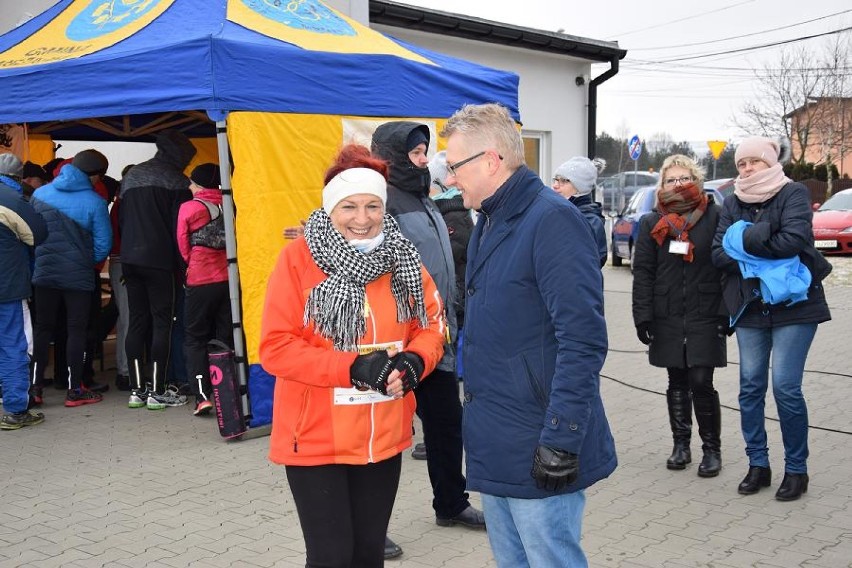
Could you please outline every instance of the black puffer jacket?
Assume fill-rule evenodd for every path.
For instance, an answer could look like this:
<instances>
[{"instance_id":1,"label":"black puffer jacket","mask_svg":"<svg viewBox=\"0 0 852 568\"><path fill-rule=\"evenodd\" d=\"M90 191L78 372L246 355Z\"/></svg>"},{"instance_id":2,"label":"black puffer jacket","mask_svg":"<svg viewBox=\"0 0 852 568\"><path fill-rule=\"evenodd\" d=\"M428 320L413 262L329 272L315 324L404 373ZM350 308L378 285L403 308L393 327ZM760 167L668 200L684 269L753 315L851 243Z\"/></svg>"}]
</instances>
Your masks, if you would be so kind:
<instances>
[{"instance_id":1,"label":"black puffer jacket","mask_svg":"<svg viewBox=\"0 0 852 568\"><path fill-rule=\"evenodd\" d=\"M430 135L427 125L406 121L394 121L378 126L372 138L372 153L389 162L390 167L387 191L387 212L396 219L404 236L415 245L427 270L433 279L445 305L451 341L445 347L444 356L438 366L440 370L449 371L455 369L455 353L453 347L457 333L454 305L456 280L453 256L447 229L441 213L428 194L431 178L428 168L418 168L411 161L406 150L408 136L414 128L422 130L428 142Z\"/></svg>"},{"instance_id":2,"label":"black puffer jacket","mask_svg":"<svg viewBox=\"0 0 852 568\"><path fill-rule=\"evenodd\" d=\"M763 328L806 323L820 323L832 319L821 283L833 268L813 246L812 212L809 191L804 185L790 181L775 196L763 203L750 204L740 201L733 193L725 199L713 244L713 263L724 272L724 298L729 314L733 316L745 308L735 325L745 327ZM813 276L807 300L788 306L784 304L771 305L762 303L759 297L760 286L757 279L743 279L737 262L726 254L722 244L725 233L732 224L740 220L755 223L744 232L743 243L745 250L751 254L768 259L791 258L797 255Z\"/></svg>"},{"instance_id":3,"label":"black puffer jacket","mask_svg":"<svg viewBox=\"0 0 852 568\"><path fill-rule=\"evenodd\" d=\"M458 327L462 328L464 324L464 312L465 300L464 287L467 258L467 248L474 225L470 210L464 207L462 195L450 198L436 199L435 203L440 211L447 226L455 268L456 284L455 309Z\"/></svg>"},{"instance_id":4,"label":"black puffer jacket","mask_svg":"<svg viewBox=\"0 0 852 568\"><path fill-rule=\"evenodd\" d=\"M179 266L179 256L176 240L176 227L177 215L180 204L192 198L189 188L189 179L182 173L197 151L189 140L179 132L165 131L157 137L157 152L154 158L132 167L121 181L119 224L121 236L121 263L166 270L176 270Z\"/></svg>"},{"instance_id":5,"label":"black puffer jacket","mask_svg":"<svg viewBox=\"0 0 852 568\"><path fill-rule=\"evenodd\" d=\"M689 230L689 238L695 245L693 262L685 262L682 255L668 252L671 239L666 239L660 247L649 233L662 216L656 211L647 214L641 218L639 234L634 252L633 281L633 316L635 325L650 322L654 338L649 348L649 360L653 366L681 368L696 367L726 367L726 312L722 303L721 272L712 264L711 248L719 215L719 206L710 205L694 227Z\"/></svg>"}]
</instances>

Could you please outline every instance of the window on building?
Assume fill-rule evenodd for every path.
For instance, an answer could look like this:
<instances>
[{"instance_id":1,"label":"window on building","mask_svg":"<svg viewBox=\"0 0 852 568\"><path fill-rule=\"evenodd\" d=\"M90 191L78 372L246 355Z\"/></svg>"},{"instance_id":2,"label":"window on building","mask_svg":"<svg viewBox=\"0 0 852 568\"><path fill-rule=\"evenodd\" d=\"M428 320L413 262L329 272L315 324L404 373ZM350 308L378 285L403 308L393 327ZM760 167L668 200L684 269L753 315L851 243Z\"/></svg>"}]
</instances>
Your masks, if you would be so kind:
<instances>
[{"instance_id":1,"label":"window on building","mask_svg":"<svg viewBox=\"0 0 852 568\"><path fill-rule=\"evenodd\" d=\"M549 169L546 159L547 133L531 131L522 131L522 136L526 165L540 177L542 177L542 172L547 172Z\"/></svg>"}]
</instances>

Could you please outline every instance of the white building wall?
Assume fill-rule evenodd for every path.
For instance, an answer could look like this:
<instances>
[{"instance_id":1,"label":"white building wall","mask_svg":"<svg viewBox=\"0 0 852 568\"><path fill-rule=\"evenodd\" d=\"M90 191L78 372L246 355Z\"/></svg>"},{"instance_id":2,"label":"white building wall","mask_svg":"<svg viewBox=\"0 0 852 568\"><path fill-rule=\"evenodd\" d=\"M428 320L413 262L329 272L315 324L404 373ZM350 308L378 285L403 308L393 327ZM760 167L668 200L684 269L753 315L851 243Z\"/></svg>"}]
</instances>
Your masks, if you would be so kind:
<instances>
[{"instance_id":1,"label":"white building wall","mask_svg":"<svg viewBox=\"0 0 852 568\"><path fill-rule=\"evenodd\" d=\"M590 62L549 53L527 50L451 37L442 36L383 25L373 24L373 28L404 41L438 52L518 74L520 78L519 95L519 109L524 132L543 132L545 143L543 150L542 177L547 181L553 169L571 156L587 154L587 107L588 77L591 71ZM584 85L578 87L575 82L577 76L586 76Z\"/></svg>"}]
</instances>

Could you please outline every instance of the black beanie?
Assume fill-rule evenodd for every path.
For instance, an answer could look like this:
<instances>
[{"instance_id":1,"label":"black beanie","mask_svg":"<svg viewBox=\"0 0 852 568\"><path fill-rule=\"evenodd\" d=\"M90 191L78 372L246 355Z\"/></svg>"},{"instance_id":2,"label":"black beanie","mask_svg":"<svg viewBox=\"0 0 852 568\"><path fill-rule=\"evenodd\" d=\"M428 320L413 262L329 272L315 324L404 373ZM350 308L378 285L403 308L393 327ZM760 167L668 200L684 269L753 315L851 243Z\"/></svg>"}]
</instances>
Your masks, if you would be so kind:
<instances>
[{"instance_id":1,"label":"black beanie","mask_svg":"<svg viewBox=\"0 0 852 568\"><path fill-rule=\"evenodd\" d=\"M204 163L194 168L190 176L191 181L202 188L218 188L221 184L220 170L219 165L212 163Z\"/></svg>"},{"instance_id":2,"label":"black beanie","mask_svg":"<svg viewBox=\"0 0 852 568\"><path fill-rule=\"evenodd\" d=\"M24 162L23 171L23 178L28 178L35 177L39 178L43 180L48 180L49 178L44 168L41 166L30 161Z\"/></svg>"},{"instance_id":3,"label":"black beanie","mask_svg":"<svg viewBox=\"0 0 852 568\"><path fill-rule=\"evenodd\" d=\"M423 128L417 127L410 132L406 141L406 152L409 152L413 150L420 144L425 144L428 149L429 139Z\"/></svg>"},{"instance_id":4,"label":"black beanie","mask_svg":"<svg viewBox=\"0 0 852 568\"><path fill-rule=\"evenodd\" d=\"M96 175L105 175L108 168L108 159L101 153L94 149L87 149L76 154L72 161L73 165L89 176Z\"/></svg>"}]
</instances>

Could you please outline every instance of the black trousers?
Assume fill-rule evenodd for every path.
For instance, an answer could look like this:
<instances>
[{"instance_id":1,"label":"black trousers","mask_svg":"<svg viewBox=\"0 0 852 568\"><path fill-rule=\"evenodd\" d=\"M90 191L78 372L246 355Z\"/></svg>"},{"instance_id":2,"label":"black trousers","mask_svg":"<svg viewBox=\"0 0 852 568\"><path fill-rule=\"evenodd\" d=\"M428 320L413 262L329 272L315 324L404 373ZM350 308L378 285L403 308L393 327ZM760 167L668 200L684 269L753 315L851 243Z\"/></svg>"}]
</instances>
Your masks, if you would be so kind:
<instances>
[{"instance_id":1,"label":"black trousers","mask_svg":"<svg viewBox=\"0 0 852 568\"><path fill-rule=\"evenodd\" d=\"M453 518L471 505L465 492L466 480L462 472L462 408L459 397L458 380L455 372L436 369L421 382L415 391L417 406L417 414L422 423L424 440L427 450L427 468L433 491L432 505L438 518Z\"/></svg>"},{"instance_id":2,"label":"black trousers","mask_svg":"<svg viewBox=\"0 0 852 568\"><path fill-rule=\"evenodd\" d=\"M150 338L151 383L156 392L161 393L165 391L165 380L170 354L176 288L174 275L171 271L146 267L124 263L122 267L128 299L129 313L129 325L125 346L132 388L143 389L145 385L144 358L146 346Z\"/></svg>"},{"instance_id":3,"label":"black trousers","mask_svg":"<svg viewBox=\"0 0 852 568\"><path fill-rule=\"evenodd\" d=\"M66 330L65 349L68 371L68 389L79 388L82 380L86 343L86 333L90 314L92 291L66 290L34 286L35 301L38 306L34 328L33 347L33 355L34 363L32 380L34 384L42 386L44 382L44 371L48 364L50 343L59 321L58 316L64 303L66 316L65 321ZM55 369L55 377L60 377L64 374Z\"/></svg>"},{"instance_id":4,"label":"black trousers","mask_svg":"<svg viewBox=\"0 0 852 568\"><path fill-rule=\"evenodd\" d=\"M683 390L692 391L693 397L700 398L712 397L715 392L713 381L714 371L714 367L667 368L670 390Z\"/></svg>"},{"instance_id":5,"label":"black trousers","mask_svg":"<svg viewBox=\"0 0 852 568\"><path fill-rule=\"evenodd\" d=\"M233 334L229 298L228 281L191 287L187 286L185 294L184 331L184 351L187 375L191 389L196 398L210 399L211 391L207 343L212 339L218 339L233 348Z\"/></svg>"},{"instance_id":6,"label":"black trousers","mask_svg":"<svg viewBox=\"0 0 852 568\"><path fill-rule=\"evenodd\" d=\"M296 506L306 546L306 567L377 568L384 566L384 541L398 487L401 469L401 458L399 454L389 459L375 464L355 465L287 466L286 471L288 481Z\"/></svg>"}]
</instances>

